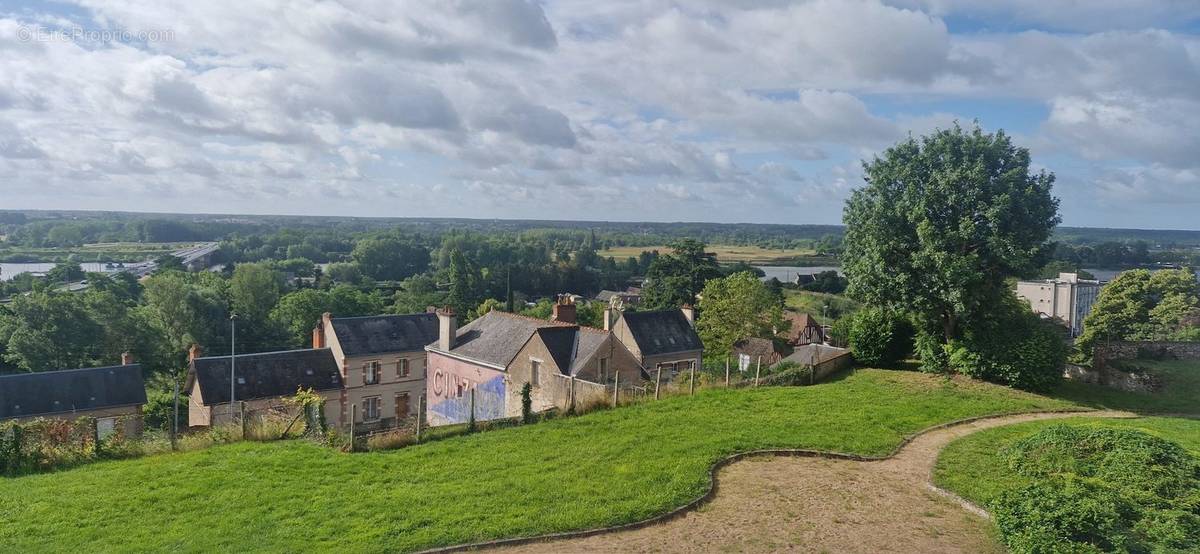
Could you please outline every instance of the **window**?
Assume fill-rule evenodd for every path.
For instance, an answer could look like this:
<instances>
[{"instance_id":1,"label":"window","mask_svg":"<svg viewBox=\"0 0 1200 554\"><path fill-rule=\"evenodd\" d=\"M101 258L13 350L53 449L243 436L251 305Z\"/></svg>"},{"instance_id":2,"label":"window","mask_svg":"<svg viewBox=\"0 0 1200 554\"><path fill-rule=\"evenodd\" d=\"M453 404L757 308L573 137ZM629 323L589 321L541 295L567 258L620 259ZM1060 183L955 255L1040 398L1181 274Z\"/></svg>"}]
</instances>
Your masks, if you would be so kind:
<instances>
[{"instance_id":1,"label":"window","mask_svg":"<svg viewBox=\"0 0 1200 554\"><path fill-rule=\"evenodd\" d=\"M397 360L397 378L407 378L410 374L409 360L405 358L401 358Z\"/></svg>"},{"instance_id":2,"label":"window","mask_svg":"<svg viewBox=\"0 0 1200 554\"><path fill-rule=\"evenodd\" d=\"M96 420L97 434L100 439L104 439L115 433L117 418L107 417L109 418L99 418Z\"/></svg>"},{"instance_id":3,"label":"window","mask_svg":"<svg viewBox=\"0 0 1200 554\"><path fill-rule=\"evenodd\" d=\"M382 365L380 361L372 361L363 364L363 385L377 384L381 381Z\"/></svg>"},{"instance_id":4,"label":"window","mask_svg":"<svg viewBox=\"0 0 1200 554\"><path fill-rule=\"evenodd\" d=\"M609 358L604 357L599 359L599 380L603 382L607 381L609 374Z\"/></svg>"},{"instance_id":5,"label":"window","mask_svg":"<svg viewBox=\"0 0 1200 554\"><path fill-rule=\"evenodd\" d=\"M374 397L368 397L363 399L363 421L375 421L380 419L381 401L380 397L376 396Z\"/></svg>"},{"instance_id":6,"label":"window","mask_svg":"<svg viewBox=\"0 0 1200 554\"><path fill-rule=\"evenodd\" d=\"M398 421L409 418L409 413L410 405L408 392L403 392L401 393L397 393L395 397L395 416Z\"/></svg>"},{"instance_id":7,"label":"window","mask_svg":"<svg viewBox=\"0 0 1200 554\"><path fill-rule=\"evenodd\" d=\"M530 374L530 382L534 387L539 386L539 379L541 360L531 359L530 362L531 371Z\"/></svg>"}]
</instances>

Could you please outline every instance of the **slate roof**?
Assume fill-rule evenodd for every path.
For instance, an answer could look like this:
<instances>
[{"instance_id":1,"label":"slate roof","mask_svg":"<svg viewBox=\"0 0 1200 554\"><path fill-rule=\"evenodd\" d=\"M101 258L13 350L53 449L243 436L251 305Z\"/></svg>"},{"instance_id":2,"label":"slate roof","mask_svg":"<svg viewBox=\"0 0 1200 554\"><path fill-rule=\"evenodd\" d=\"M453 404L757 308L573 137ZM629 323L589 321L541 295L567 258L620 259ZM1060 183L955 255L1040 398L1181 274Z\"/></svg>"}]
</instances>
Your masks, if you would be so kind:
<instances>
[{"instance_id":1,"label":"slate roof","mask_svg":"<svg viewBox=\"0 0 1200 554\"><path fill-rule=\"evenodd\" d=\"M701 341L689 322L679 309L658 311L624 312L621 317L626 323L643 356L649 356L672 353L696 351L704 349Z\"/></svg>"},{"instance_id":2,"label":"slate roof","mask_svg":"<svg viewBox=\"0 0 1200 554\"><path fill-rule=\"evenodd\" d=\"M569 327L545 327L538 329L537 333L547 347L560 370L567 375L573 375L592 357L610 335L606 330L576 326Z\"/></svg>"},{"instance_id":3,"label":"slate roof","mask_svg":"<svg viewBox=\"0 0 1200 554\"><path fill-rule=\"evenodd\" d=\"M500 367L506 367L535 332L544 327L576 327L572 324L549 321L494 310L458 329L455 346L450 350L453 354ZM437 336L431 342L436 343Z\"/></svg>"},{"instance_id":4,"label":"slate roof","mask_svg":"<svg viewBox=\"0 0 1200 554\"><path fill-rule=\"evenodd\" d=\"M337 363L330 348L248 354L236 356L236 400L250 400L294 395L300 387L319 391L342 388L342 380ZM196 358L191 363L188 381L189 390L194 380L198 380L205 406L229 402L230 382L230 356Z\"/></svg>"},{"instance_id":5,"label":"slate roof","mask_svg":"<svg viewBox=\"0 0 1200 554\"><path fill-rule=\"evenodd\" d=\"M786 357L783 361L791 361L801 365L819 364L844 356L850 355L850 350L817 344L809 344L807 345L798 346L792 354Z\"/></svg>"},{"instance_id":6,"label":"slate roof","mask_svg":"<svg viewBox=\"0 0 1200 554\"><path fill-rule=\"evenodd\" d=\"M75 369L0 376L0 419L64 413L144 404L146 400L145 387L140 363L120 366Z\"/></svg>"},{"instance_id":7,"label":"slate roof","mask_svg":"<svg viewBox=\"0 0 1200 554\"><path fill-rule=\"evenodd\" d=\"M738 354L745 354L754 357L761 356L769 359L774 355L781 357L787 356L792 353L791 349L770 339L758 338L747 338L737 341L733 346L734 352Z\"/></svg>"},{"instance_id":8,"label":"slate roof","mask_svg":"<svg viewBox=\"0 0 1200 554\"><path fill-rule=\"evenodd\" d=\"M439 332L437 316L433 312L407 315L392 315L340 318L332 318L332 325L338 341L345 355L352 356L389 352L407 352L423 350L426 345L437 341Z\"/></svg>"}]
</instances>

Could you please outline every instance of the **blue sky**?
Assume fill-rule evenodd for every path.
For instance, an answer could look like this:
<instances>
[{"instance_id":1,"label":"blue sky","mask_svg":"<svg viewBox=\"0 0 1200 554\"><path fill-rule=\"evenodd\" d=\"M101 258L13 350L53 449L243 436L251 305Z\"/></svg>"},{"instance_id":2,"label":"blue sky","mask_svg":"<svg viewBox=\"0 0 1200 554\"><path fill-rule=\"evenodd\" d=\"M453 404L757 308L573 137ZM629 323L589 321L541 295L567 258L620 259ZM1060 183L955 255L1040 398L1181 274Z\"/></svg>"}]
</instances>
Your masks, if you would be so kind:
<instances>
[{"instance_id":1,"label":"blue sky","mask_svg":"<svg viewBox=\"0 0 1200 554\"><path fill-rule=\"evenodd\" d=\"M1200 223L1200 4L1194 1L956 0L671 1L497 0L332 1L163 3L150 0L81 0L68 2L9 2L0 8L0 165L5 208L117 209L150 211L791 223L838 223L845 196L862 183L861 162L899 140L960 122L1005 130L1033 153L1035 165L1056 173L1065 225L1198 229Z\"/></svg>"}]
</instances>

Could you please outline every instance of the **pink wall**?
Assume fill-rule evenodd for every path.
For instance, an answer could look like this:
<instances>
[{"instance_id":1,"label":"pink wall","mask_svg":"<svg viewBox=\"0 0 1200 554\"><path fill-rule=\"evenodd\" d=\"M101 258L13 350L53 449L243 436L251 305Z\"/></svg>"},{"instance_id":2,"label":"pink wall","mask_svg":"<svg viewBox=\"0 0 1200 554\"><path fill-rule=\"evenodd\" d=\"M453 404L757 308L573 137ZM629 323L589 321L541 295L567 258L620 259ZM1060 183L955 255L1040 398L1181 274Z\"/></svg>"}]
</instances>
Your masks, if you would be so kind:
<instances>
[{"instance_id":1,"label":"pink wall","mask_svg":"<svg viewBox=\"0 0 1200 554\"><path fill-rule=\"evenodd\" d=\"M504 372L466 362L437 352L429 352L426 389L427 417L430 425L444 425L467 422L471 413L470 390L475 390L475 419L480 421L505 417L506 385Z\"/></svg>"}]
</instances>

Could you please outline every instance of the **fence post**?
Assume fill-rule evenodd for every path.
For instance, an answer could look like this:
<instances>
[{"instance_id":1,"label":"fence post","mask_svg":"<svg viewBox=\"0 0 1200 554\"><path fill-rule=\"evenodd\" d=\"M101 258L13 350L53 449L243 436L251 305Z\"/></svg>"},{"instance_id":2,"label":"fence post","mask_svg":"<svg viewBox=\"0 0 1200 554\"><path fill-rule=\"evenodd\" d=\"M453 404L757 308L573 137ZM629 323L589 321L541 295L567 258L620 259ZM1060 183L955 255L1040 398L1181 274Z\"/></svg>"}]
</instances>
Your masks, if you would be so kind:
<instances>
[{"instance_id":1,"label":"fence post","mask_svg":"<svg viewBox=\"0 0 1200 554\"><path fill-rule=\"evenodd\" d=\"M761 369L761 356L758 356L755 377L754 386L757 387L759 386L759 380Z\"/></svg>"},{"instance_id":2,"label":"fence post","mask_svg":"<svg viewBox=\"0 0 1200 554\"><path fill-rule=\"evenodd\" d=\"M98 456L101 454L101 446L98 428L98 418L94 417L90 418L91 430L95 455Z\"/></svg>"},{"instance_id":3,"label":"fence post","mask_svg":"<svg viewBox=\"0 0 1200 554\"><path fill-rule=\"evenodd\" d=\"M730 359L728 355L725 358L725 385L727 388L730 384Z\"/></svg>"},{"instance_id":4,"label":"fence post","mask_svg":"<svg viewBox=\"0 0 1200 554\"><path fill-rule=\"evenodd\" d=\"M357 418L358 409L358 405L356 404L352 404L350 426L349 425L350 431L351 451L355 451L354 450L355 441L354 443L355 432L355 421Z\"/></svg>"},{"instance_id":5,"label":"fence post","mask_svg":"<svg viewBox=\"0 0 1200 554\"><path fill-rule=\"evenodd\" d=\"M246 440L247 436L247 426L246 409L246 405L245 401L240 401L240 414L242 434L242 440Z\"/></svg>"},{"instance_id":6,"label":"fence post","mask_svg":"<svg viewBox=\"0 0 1200 554\"><path fill-rule=\"evenodd\" d=\"M694 395L695 385L695 363L694 360L691 364L690 372L689 395Z\"/></svg>"},{"instance_id":7,"label":"fence post","mask_svg":"<svg viewBox=\"0 0 1200 554\"><path fill-rule=\"evenodd\" d=\"M178 450L177 442L179 411L179 403L180 385L177 377L174 384L173 417L170 428L171 432L170 438L171 444L172 451Z\"/></svg>"},{"instance_id":8,"label":"fence post","mask_svg":"<svg viewBox=\"0 0 1200 554\"><path fill-rule=\"evenodd\" d=\"M660 397L661 375L662 371L662 366L660 363L657 367L656 377L655 400L658 400Z\"/></svg>"},{"instance_id":9,"label":"fence post","mask_svg":"<svg viewBox=\"0 0 1200 554\"><path fill-rule=\"evenodd\" d=\"M470 415L468 423L468 433L473 433L476 429L475 404L475 389L471 387L470 392Z\"/></svg>"},{"instance_id":10,"label":"fence post","mask_svg":"<svg viewBox=\"0 0 1200 554\"><path fill-rule=\"evenodd\" d=\"M418 407L416 423L416 429L415 438L417 443L421 442L422 422L424 414L424 394L421 394L418 398Z\"/></svg>"},{"instance_id":11,"label":"fence post","mask_svg":"<svg viewBox=\"0 0 1200 554\"><path fill-rule=\"evenodd\" d=\"M613 397L612 404L614 408L618 406L619 398L618 399L619 389L619 370L615 372Z\"/></svg>"}]
</instances>

